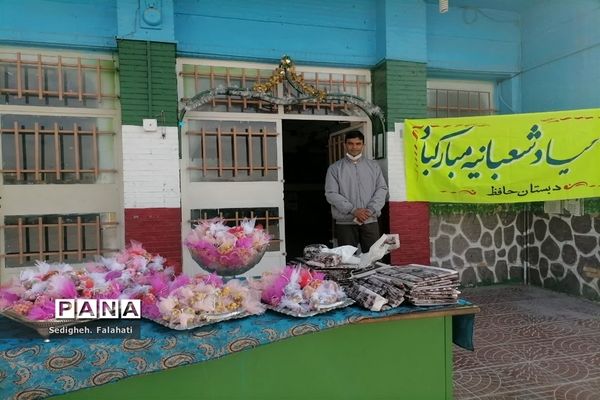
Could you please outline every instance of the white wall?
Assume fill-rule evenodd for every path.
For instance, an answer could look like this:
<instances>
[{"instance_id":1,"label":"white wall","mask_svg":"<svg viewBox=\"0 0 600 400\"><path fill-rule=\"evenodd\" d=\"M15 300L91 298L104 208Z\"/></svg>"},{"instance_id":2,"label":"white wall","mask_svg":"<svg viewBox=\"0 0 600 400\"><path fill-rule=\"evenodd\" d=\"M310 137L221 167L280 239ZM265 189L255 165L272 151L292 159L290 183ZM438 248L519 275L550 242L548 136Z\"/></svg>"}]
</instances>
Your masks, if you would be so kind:
<instances>
[{"instance_id":1,"label":"white wall","mask_svg":"<svg viewBox=\"0 0 600 400\"><path fill-rule=\"evenodd\" d=\"M145 132L141 126L124 125L122 128L123 158L124 203L124 208L179 208L181 192L180 187L178 137L178 129L174 127L159 127L153 132Z\"/></svg>"}]
</instances>

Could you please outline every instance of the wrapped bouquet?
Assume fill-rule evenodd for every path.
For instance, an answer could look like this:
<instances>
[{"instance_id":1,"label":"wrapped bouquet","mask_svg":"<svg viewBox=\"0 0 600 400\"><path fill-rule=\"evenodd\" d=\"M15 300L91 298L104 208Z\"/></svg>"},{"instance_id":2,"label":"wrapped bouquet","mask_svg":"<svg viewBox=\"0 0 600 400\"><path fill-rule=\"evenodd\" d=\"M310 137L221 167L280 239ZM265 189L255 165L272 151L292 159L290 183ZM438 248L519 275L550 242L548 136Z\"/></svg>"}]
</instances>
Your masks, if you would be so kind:
<instances>
[{"instance_id":1,"label":"wrapped bouquet","mask_svg":"<svg viewBox=\"0 0 600 400\"><path fill-rule=\"evenodd\" d=\"M258 263L264 254L268 245L270 237L260 226L255 226L255 219L244 219L239 226L231 227L224 224L224 220L219 218L208 220L203 220L189 233L184 242L193 258L202 268L225 276L243 273Z\"/></svg>"},{"instance_id":2,"label":"wrapped bouquet","mask_svg":"<svg viewBox=\"0 0 600 400\"><path fill-rule=\"evenodd\" d=\"M278 274L264 274L260 281L253 283L262 286L262 301L278 310L289 310L296 313L300 316L316 311L327 309L347 299L346 295L342 289L336 282L324 279L324 274L299 266L287 266Z\"/></svg>"},{"instance_id":3,"label":"wrapped bouquet","mask_svg":"<svg viewBox=\"0 0 600 400\"><path fill-rule=\"evenodd\" d=\"M161 300L157 304L160 315L160 320L174 329L184 329L195 326L211 319L224 320L230 316L244 312L250 314L261 314L265 309L260 300L260 294L235 278L224 283L222 279L214 275L197 275L189 284L179 287Z\"/></svg>"}]
</instances>

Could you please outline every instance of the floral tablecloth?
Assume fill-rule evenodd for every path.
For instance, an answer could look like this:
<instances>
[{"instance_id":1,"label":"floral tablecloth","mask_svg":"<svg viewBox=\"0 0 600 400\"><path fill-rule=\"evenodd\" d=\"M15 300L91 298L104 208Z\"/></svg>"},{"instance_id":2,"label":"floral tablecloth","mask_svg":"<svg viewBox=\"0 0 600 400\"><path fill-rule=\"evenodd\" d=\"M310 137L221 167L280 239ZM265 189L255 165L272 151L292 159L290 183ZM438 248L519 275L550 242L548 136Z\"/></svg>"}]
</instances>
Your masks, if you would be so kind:
<instances>
[{"instance_id":1,"label":"floral tablecloth","mask_svg":"<svg viewBox=\"0 0 600 400\"><path fill-rule=\"evenodd\" d=\"M290 317L269 311L263 315L228 321L187 331L175 331L146 320L141 321L141 339L56 339L45 343L42 338L28 339L0 339L0 399L36 399L103 384L131 376L214 359L236 352L288 338L360 321L366 318L380 318L398 314L428 311L435 309L444 310L471 305L466 300L460 300L457 306L420 307L404 306L383 312L371 312L355 306L342 309L304 319ZM473 314L455 317L453 338L464 339L459 344L472 337L473 326L472 322ZM0 326L9 322L4 318L0 318Z\"/></svg>"}]
</instances>

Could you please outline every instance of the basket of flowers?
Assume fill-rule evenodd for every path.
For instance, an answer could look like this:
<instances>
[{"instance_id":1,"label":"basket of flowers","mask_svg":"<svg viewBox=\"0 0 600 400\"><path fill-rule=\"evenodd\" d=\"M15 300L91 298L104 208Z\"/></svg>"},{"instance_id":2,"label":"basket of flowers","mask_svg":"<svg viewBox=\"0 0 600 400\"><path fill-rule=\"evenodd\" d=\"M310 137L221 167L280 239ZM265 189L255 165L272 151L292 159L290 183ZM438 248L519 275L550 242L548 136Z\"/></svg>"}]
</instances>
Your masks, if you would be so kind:
<instances>
[{"instance_id":1,"label":"basket of flowers","mask_svg":"<svg viewBox=\"0 0 600 400\"><path fill-rule=\"evenodd\" d=\"M259 263L268 248L270 237L267 232L260 226L255 224L255 219L244 219L239 225L232 227L226 225L223 219L218 218L207 220L201 220L187 236L184 243L188 249L193 260L203 269L209 272L213 272L221 276L233 276L243 274Z\"/></svg>"}]
</instances>

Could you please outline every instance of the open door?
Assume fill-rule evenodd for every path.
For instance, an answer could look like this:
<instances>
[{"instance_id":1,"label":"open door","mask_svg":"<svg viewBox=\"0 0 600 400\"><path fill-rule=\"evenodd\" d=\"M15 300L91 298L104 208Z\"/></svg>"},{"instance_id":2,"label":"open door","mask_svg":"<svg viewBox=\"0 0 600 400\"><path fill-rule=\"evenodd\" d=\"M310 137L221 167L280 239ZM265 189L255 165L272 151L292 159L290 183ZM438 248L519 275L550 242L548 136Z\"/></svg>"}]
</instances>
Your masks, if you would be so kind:
<instances>
[{"instance_id":1,"label":"open door","mask_svg":"<svg viewBox=\"0 0 600 400\"><path fill-rule=\"evenodd\" d=\"M365 128L365 123L359 123L357 124L353 124L343 129L330 133L328 141L328 145L329 163L330 165L339 160L345 156L344 135L348 132L358 130L365 134ZM331 217L331 232L334 234L330 240L332 247L337 247L337 239L335 236L335 222ZM368 155L369 139L365 136L365 146L363 150L363 156Z\"/></svg>"}]
</instances>

